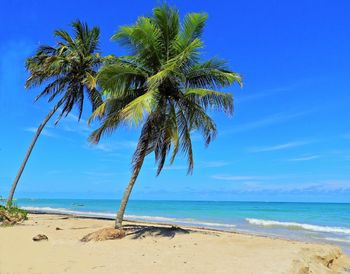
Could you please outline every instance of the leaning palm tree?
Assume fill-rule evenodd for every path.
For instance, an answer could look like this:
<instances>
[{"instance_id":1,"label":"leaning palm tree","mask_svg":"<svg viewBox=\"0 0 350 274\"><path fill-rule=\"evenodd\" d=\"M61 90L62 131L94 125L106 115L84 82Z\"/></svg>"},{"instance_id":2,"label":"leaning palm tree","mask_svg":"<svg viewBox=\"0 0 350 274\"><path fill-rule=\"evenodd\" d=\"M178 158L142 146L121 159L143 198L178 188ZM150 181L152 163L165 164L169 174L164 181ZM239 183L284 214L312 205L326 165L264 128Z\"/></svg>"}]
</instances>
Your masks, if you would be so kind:
<instances>
[{"instance_id":1,"label":"leaning palm tree","mask_svg":"<svg viewBox=\"0 0 350 274\"><path fill-rule=\"evenodd\" d=\"M112 38L131 50L131 55L112 59L102 67L97 76L97 80L106 97L105 101L91 116L90 121L96 119L100 121L100 127L91 134L90 141L97 144L103 134L112 132L121 124L138 125L142 127L137 147L132 159L132 175L124 193L115 222L115 228L120 229L128 200L145 158L149 153L154 153L157 166L157 175L159 175L171 149L170 164L172 164L178 152L182 151L188 159L188 173L192 173L194 165L191 135L193 131L200 131L207 146L216 136L216 125L207 112L211 110L223 111L228 114L233 114L233 101L231 93L223 93L218 90L234 83L242 84L240 75L229 70L225 62L216 58L205 61L200 60L200 50L204 44L200 38L208 15L204 13L191 13L186 15L181 25L179 21L179 12L175 9L165 5L153 9L153 17L139 17L134 25L121 27Z\"/></svg>"},{"instance_id":2,"label":"leaning palm tree","mask_svg":"<svg viewBox=\"0 0 350 274\"><path fill-rule=\"evenodd\" d=\"M55 101L55 105L39 126L29 147L12 185L7 201L7 205L11 206L16 187L36 142L40 134L47 123L56 112L60 112L55 124L64 116L67 116L72 110L75 105L78 109L78 119L80 119L83 111L84 99L86 94L94 111L102 102L101 96L96 87L94 78L102 62L98 49L99 36L100 32L98 27L89 28L86 24L79 21L76 21L71 24L73 29L73 37L66 30L58 30L54 32L55 36L59 39L55 47L44 45L39 47L33 56L27 59L26 64L26 68L29 72L29 76L26 81L26 88L34 87L42 84L46 85L42 92L36 97L36 100L44 96L48 96L48 102Z\"/></svg>"}]
</instances>

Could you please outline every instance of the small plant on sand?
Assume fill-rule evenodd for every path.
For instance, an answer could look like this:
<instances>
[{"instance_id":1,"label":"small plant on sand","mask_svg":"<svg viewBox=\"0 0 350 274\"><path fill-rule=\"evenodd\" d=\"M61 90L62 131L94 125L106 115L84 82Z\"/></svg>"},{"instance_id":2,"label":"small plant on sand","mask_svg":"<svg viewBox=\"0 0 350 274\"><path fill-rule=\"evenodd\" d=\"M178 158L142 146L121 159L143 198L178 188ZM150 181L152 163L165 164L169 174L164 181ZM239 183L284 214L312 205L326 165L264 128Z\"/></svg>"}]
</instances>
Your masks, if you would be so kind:
<instances>
[{"instance_id":1,"label":"small plant on sand","mask_svg":"<svg viewBox=\"0 0 350 274\"><path fill-rule=\"evenodd\" d=\"M27 219L27 211L24 210L12 205L7 207L0 205L0 225L12 225L23 222L23 221Z\"/></svg>"}]
</instances>

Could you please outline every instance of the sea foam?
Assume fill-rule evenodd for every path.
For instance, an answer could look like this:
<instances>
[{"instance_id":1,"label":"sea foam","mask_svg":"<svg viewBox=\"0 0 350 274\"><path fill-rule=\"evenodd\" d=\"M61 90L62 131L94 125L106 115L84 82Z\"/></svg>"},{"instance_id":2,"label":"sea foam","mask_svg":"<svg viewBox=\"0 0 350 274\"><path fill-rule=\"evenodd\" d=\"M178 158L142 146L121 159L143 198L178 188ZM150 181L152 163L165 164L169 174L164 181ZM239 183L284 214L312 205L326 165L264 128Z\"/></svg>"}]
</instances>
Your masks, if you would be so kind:
<instances>
[{"instance_id":1,"label":"sea foam","mask_svg":"<svg viewBox=\"0 0 350 274\"><path fill-rule=\"evenodd\" d=\"M345 234L349 234L350 236L350 228L338 227L323 226L317 225L308 224L292 222L285 222L269 220L258 219L250 218L244 219L249 223L254 225L265 226L283 227L293 229L293 228L306 230L318 232L340 233Z\"/></svg>"}]
</instances>

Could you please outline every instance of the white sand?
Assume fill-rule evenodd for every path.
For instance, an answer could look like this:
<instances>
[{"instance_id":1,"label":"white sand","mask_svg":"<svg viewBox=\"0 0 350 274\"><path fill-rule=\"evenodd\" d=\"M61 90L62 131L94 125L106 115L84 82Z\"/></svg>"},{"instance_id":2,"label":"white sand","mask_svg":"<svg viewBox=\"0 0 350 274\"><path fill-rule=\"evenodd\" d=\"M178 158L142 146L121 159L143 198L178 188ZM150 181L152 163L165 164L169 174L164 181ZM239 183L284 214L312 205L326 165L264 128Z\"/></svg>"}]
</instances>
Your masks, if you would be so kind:
<instances>
[{"instance_id":1,"label":"white sand","mask_svg":"<svg viewBox=\"0 0 350 274\"><path fill-rule=\"evenodd\" d=\"M233 233L194 229L187 233L174 233L161 226L149 227L142 233L130 235L120 240L83 243L79 241L85 235L101 228L113 226L113 221L67 217L56 215L29 215L29 220L22 225L0 228L0 274L17 273L83 273L192 273L236 273L240 274L251 273L263 274L268 273L350 273L350 258L342 254L340 249L334 246L313 244ZM41 242L35 242L31 239L38 234L46 234L50 240ZM56 230L57 226L63 230Z\"/></svg>"}]
</instances>

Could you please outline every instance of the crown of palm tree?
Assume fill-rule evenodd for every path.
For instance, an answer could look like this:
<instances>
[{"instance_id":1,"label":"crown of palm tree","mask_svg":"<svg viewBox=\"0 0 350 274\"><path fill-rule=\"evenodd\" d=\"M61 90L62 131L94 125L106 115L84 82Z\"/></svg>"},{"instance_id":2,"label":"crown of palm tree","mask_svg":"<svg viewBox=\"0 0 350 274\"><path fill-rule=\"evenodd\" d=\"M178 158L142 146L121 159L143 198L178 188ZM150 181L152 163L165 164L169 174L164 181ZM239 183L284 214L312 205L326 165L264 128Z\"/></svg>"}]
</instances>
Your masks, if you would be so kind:
<instances>
[{"instance_id":1,"label":"crown of palm tree","mask_svg":"<svg viewBox=\"0 0 350 274\"><path fill-rule=\"evenodd\" d=\"M54 32L59 41L55 47L45 45L39 47L35 54L26 60L26 67L29 73L29 76L26 81L26 88L37 86L43 84L47 85L44 89L36 98L36 100L44 96L49 96L48 102L58 98L58 101L39 126L26 153L21 165L11 187L7 201L7 206L11 206L15 191L18 183L33 149L43 129L59 108L61 113L56 121L57 124L63 115L68 115L75 105L78 107L78 119L80 120L83 110L85 92L86 93L92 105L94 111L102 102L101 94L97 91L95 82L96 72L103 60L97 51L98 49L99 29L95 27L90 30L86 24L76 21L72 23L74 34L73 38L68 32L62 30L58 30Z\"/></svg>"},{"instance_id":2,"label":"crown of palm tree","mask_svg":"<svg viewBox=\"0 0 350 274\"><path fill-rule=\"evenodd\" d=\"M101 126L93 132L89 139L96 144L103 134L112 132L121 124L137 125L142 124L141 134L138 145L133 157L133 168L139 168L145 156L153 151L158 165L157 175L161 172L168 154L172 147L171 164L180 149L188 158L188 173L193 171L193 156L191 138L191 131L199 130L203 136L207 146L216 135L216 127L214 122L206 112L208 109L223 111L228 114L233 113L233 99L231 93L224 93L219 90L236 82L241 84L241 76L228 69L224 61L214 58L204 62L200 58L200 50L204 44L200 38L208 15L204 13L191 13L186 15L181 25L178 11L166 5L153 9L153 17L139 17L135 25L123 27L111 38L130 50L130 55L117 58L110 58L100 70L97 77L98 82L106 97L105 101L93 114L90 120L96 118L101 121Z\"/></svg>"},{"instance_id":3,"label":"crown of palm tree","mask_svg":"<svg viewBox=\"0 0 350 274\"><path fill-rule=\"evenodd\" d=\"M96 26L91 29L86 24L79 21L76 21L71 24L74 32L73 38L66 30L59 30L55 31L55 35L58 39L57 45L53 47L45 45L39 47L34 56L27 59L26 63L26 67L30 74L26 81L26 88L37 86L47 82L46 88L36 97L36 100L44 96L49 96L48 101L50 102L56 98L60 97L59 103L62 107L60 115L56 122L56 124L63 115L68 115L74 106L78 106L78 117L81 118L83 108L84 96L86 93L94 111L102 102L101 96L95 86L95 79L97 70L102 63L102 59L98 52L98 43L100 31Z\"/></svg>"}]
</instances>

